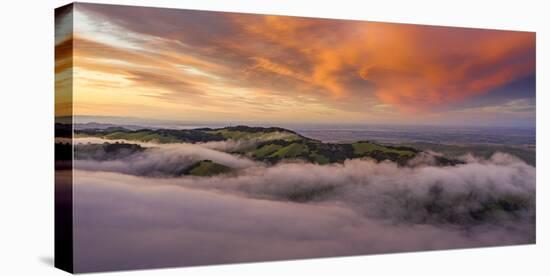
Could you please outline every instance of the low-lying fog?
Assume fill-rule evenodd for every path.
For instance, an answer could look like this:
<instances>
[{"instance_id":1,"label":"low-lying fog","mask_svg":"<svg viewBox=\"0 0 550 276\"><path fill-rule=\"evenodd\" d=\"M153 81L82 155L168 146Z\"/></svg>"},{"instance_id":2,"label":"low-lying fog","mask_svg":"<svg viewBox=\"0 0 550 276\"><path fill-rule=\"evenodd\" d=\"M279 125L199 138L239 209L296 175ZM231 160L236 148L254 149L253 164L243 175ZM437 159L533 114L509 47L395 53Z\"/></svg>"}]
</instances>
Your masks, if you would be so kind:
<instances>
[{"instance_id":1,"label":"low-lying fog","mask_svg":"<svg viewBox=\"0 0 550 276\"><path fill-rule=\"evenodd\" d=\"M443 167L431 166L429 154L419 156L407 167L388 162L377 163L371 160L348 160L342 164L324 165L290 162L270 166L225 152L247 145L216 142L201 144L174 144L170 145L144 144L148 149L126 159L102 161L76 160L74 177L75 246L77 271L87 271L242 262L456 248L533 243L535 239L535 168L510 155L497 154L487 160L465 155L463 165ZM143 172L170 170L174 165L189 164L205 158L238 169L238 173L208 177L161 177ZM105 141L78 139L76 143Z\"/></svg>"}]
</instances>

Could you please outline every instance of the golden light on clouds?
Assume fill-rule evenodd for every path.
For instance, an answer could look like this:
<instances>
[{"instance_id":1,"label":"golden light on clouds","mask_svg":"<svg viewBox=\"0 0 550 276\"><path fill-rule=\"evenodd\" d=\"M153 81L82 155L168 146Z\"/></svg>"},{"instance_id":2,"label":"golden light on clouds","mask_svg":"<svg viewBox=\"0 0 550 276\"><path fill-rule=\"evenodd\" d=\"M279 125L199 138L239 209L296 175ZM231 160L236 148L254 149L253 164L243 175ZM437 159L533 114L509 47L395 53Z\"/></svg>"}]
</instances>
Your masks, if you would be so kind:
<instances>
[{"instance_id":1,"label":"golden light on clouds","mask_svg":"<svg viewBox=\"0 0 550 276\"><path fill-rule=\"evenodd\" d=\"M70 40L74 45L74 111L76 115L111 116L127 116L190 121L239 121L292 122L409 123L410 114L415 114L415 121L442 123L454 120L457 109L478 107L483 104L490 106L520 99L531 102L532 110L524 110L514 115L525 119L534 115L535 33L353 21L256 15L85 4L76 4L73 12L75 28ZM60 60L56 64L56 74L63 76L68 64ZM66 40L56 40L56 51L61 51ZM476 109L481 114L499 111L492 109ZM517 88L517 93L501 92Z\"/></svg>"}]
</instances>

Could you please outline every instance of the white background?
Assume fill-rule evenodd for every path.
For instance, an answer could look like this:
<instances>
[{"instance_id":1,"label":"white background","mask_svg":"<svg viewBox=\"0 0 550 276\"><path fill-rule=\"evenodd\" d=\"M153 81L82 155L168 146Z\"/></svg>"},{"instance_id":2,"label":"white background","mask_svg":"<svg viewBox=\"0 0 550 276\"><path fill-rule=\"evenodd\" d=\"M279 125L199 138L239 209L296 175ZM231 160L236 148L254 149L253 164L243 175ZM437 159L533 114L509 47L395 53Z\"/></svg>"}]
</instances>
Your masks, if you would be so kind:
<instances>
[{"instance_id":1,"label":"white background","mask_svg":"<svg viewBox=\"0 0 550 276\"><path fill-rule=\"evenodd\" d=\"M243 0L219 1L210 0L148 1L117 0L113 1L89 1L107 3L166 7L339 18L411 23L533 31L537 33L537 245L354 257L202 267L137 271L111 273L107 275L305 275L313 274L330 275L446 275L549 275L550 260L548 218L548 203L550 195L545 187L549 179L548 165L549 147L549 96L548 92L549 60L550 8L545 5L546 1L464 1L378 0L374 1L268 0L247 1ZM54 22L53 9L69 2L52 0L36 1L4 1L1 11L0 54L0 130L0 196L0 275L62 275L66 273L53 268L53 185L54 51Z\"/></svg>"}]
</instances>

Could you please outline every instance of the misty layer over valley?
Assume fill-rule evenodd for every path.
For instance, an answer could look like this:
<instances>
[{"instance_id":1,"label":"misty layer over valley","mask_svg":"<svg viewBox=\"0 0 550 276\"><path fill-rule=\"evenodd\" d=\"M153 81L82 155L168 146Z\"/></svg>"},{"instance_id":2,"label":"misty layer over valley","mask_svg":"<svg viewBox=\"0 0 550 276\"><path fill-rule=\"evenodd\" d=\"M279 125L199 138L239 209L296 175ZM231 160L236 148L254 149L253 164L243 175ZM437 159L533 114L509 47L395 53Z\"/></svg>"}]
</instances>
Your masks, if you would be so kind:
<instances>
[{"instance_id":1,"label":"misty layer over valley","mask_svg":"<svg viewBox=\"0 0 550 276\"><path fill-rule=\"evenodd\" d=\"M111 126L102 128L76 128L74 134L74 180L76 245L88 249L79 252L76 260L82 271L206 264L333 256L535 243L535 167L522 156L496 150L468 151L473 145L442 145L438 148L416 147L412 144L383 143L363 138L330 143L325 139L311 138L304 133L283 128L236 127L187 129L133 129ZM59 141L58 146L70 146Z\"/></svg>"}]
</instances>

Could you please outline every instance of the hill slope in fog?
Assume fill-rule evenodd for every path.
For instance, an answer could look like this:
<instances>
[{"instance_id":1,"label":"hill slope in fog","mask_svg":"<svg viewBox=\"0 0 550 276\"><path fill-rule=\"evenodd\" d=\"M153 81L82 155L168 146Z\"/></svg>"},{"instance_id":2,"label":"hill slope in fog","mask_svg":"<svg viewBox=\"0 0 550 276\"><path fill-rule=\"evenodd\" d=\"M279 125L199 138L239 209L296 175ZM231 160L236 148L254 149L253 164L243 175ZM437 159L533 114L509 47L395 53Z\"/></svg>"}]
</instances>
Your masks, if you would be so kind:
<instances>
[{"instance_id":1,"label":"hill slope in fog","mask_svg":"<svg viewBox=\"0 0 550 276\"><path fill-rule=\"evenodd\" d=\"M201 143L231 141L237 141L243 144L240 148L228 150L229 153L245 156L254 160L275 164L285 160L299 160L319 164L340 163L347 159L362 158L371 158L381 162L387 160L404 165L422 151L412 147L383 145L372 141L358 141L351 143L328 143L306 137L287 129L275 127L264 127L234 126L233 127L215 128L180 129L143 129L133 130L120 127L116 127L85 129L75 129L75 137L95 137L110 140L123 140L141 142L151 142L163 144L180 143ZM442 157L436 157L438 165L451 165L460 164L459 160L453 160Z\"/></svg>"}]
</instances>

